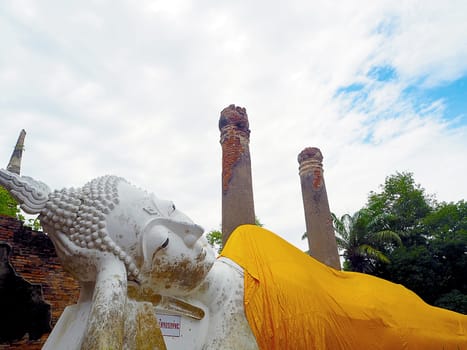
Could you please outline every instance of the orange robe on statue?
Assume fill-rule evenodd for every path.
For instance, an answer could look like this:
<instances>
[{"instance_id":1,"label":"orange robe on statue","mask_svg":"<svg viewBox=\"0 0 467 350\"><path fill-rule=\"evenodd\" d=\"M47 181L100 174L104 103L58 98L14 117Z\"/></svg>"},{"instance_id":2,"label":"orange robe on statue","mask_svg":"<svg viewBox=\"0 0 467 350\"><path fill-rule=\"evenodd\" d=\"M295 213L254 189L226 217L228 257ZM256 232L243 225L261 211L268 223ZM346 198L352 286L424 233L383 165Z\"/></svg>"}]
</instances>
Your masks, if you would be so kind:
<instances>
[{"instance_id":1,"label":"orange robe on statue","mask_svg":"<svg viewBox=\"0 0 467 350\"><path fill-rule=\"evenodd\" d=\"M264 350L353 349L388 349L454 350L467 349L467 316L443 309L430 306L405 287L365 274L337 271L317 261L271 232L256 226L244 225L236 229L229 239L221 254L239 264L245 271L244 303L246 316L260 348Z\"/></svg>"}]
</instances>

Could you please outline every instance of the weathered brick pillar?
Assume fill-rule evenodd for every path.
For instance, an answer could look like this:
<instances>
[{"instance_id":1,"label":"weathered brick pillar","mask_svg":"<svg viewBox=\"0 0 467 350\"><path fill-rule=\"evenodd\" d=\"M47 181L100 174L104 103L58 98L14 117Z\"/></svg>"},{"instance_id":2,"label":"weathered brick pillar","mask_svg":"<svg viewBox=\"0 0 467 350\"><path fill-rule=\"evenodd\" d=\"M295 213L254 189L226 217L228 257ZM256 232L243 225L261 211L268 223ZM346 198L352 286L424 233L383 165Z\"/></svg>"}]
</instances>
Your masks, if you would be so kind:
<instances>
[{"instance_id":1,"label":"weathered brick pillar","mask_svg":"<svg viewBox=\"0 0 467 350\"><path fill-rule=\"evenodd\" d=\"M245 108L238 107L234 105L231 105L222 111L219 122L220 135L220 141L222 148L222 240L224 245L234 229L240 225L245 224L255 224L255 217L252 184L251 163L249 148L249 137L250 133L248 119Z\"/></svg>"},{"instance_id":2,"label":"weathered brick pillar","mask_svg":"<svg viewBox=\"0 0 467 350\"><path fill-rule=\"evenodd\" d=\"M331 267L340 270L340 262L327 195L323 174L322 162L323 158L320 150L314 147L306 148L299 154L298 158L302 192L305 213L306 227L309 246L311 256Z\"/></svg>"},{"instance_id":3,"label":"weathered brick pillar","mask_svg":"<svg viewBox=\"0 0 467 350\"><path fill-rule=\"evenodd\" d=\"M13 173L20 174L21 162L22 154L24 147L24 141L26 133L24 129L21 131L17 141L16 145L12 154L9 162L7 166L7 170Z\"/></svg>"}]
</instances>

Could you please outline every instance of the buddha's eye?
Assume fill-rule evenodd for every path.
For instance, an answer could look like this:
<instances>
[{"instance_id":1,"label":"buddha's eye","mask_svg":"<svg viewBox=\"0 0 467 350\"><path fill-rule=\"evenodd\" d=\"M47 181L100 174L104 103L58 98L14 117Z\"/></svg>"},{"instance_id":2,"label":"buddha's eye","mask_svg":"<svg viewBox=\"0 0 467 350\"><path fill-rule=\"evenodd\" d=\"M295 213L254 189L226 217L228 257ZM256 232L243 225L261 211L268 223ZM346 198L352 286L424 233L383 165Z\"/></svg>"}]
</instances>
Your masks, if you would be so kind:
<instances>
[{"instance_id":1,"label":"buddha's eye","mask_svg":"<svg viewBox=\"0 0 467 350\"><path fill-rule=\"evenodd\" d=\"M169 238L167 238L165 242L161 245L161 248L166 248L168 246L169 242Z\"/></svg>"},{"instance_id":2,"label":"buddha's eye","mask_svg":"<svg viewBox=\"0 0 467 350\"><path fill-rule=\"evenodd\" d=\"M175 204L171 203L170 203L167 209L168 211L168 215L171 216L176 210L176 208Z\"/></svg>"}]
</instances>

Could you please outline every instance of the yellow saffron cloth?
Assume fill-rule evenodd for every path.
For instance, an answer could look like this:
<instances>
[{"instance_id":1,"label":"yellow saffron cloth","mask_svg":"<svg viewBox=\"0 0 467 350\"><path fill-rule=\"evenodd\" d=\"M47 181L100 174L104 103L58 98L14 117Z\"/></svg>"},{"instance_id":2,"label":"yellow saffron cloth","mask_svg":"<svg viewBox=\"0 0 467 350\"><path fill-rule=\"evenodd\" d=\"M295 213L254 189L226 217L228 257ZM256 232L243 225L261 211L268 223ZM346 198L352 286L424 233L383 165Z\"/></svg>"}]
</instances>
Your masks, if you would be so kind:
<instances>
[{"instance_id":1,"label":"yellow saffron cloth","mask_svg":"<svg viewBox=\"0 0 467 350\"><path fill-rule=\"evenodd\" d=\"M330 350L373 349L418 349L424 350L437 349L452 350L467 349L467 316L443 309L430 306L405 287L365 274L337 271L321 263L304 253L273 233L256 226L244 225L236 229L229 239L221 254L239 264L245 271L244 303L246 316L261 350L325 349Z\"/></svg>"}]
</instances>

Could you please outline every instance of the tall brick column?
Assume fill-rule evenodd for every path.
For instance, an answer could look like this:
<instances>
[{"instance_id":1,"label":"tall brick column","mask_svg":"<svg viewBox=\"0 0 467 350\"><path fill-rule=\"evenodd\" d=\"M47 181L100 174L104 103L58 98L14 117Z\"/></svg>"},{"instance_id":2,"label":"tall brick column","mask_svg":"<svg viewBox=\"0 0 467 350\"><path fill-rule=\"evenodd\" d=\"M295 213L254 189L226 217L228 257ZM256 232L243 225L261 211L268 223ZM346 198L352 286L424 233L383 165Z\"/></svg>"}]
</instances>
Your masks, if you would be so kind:
<instances>
[{"instance_id":1,"label":"tall brick column","mask_svg":"<svg viewBox=\"0 0 467 350\"><path fill-rule=\"evenodd\" d=\"M323 158L320 150L314 147L306 148L299 154L298 158L302 192L305 213L306 227L309 246L311 256L331 267L340 270L340 262L338 252L326 190L323 174L322 162Z\"/></svg>"},{"instance_id":2,"label":"tall brick column","mask_svg":"<svg viewBox=\"0 0 467 350\"><path fill-rule=\"evenodd\" d=\"M22 154L24 147L24 141L26 134L25 129L21 130L21 131L19 136L17 142L6 169L11 172L19 175L20 174L21 162Z\"/></svg>"},{"instance_id":3,"label":"tall brick column","mask_svg":"<svg viewBox=\"0 0 467 350\"><path fill-rule=\"evenodd\" d=\"M251 170L251 162L249 148L249 137L250 133L247 113L245 109L234 105L231 105L222 110L219 122L220 135L220 141L222 148L222 238L224 246L234 229L240 225L245 224L255 224L255 218Z\"/></svg>"}]
</instances>

